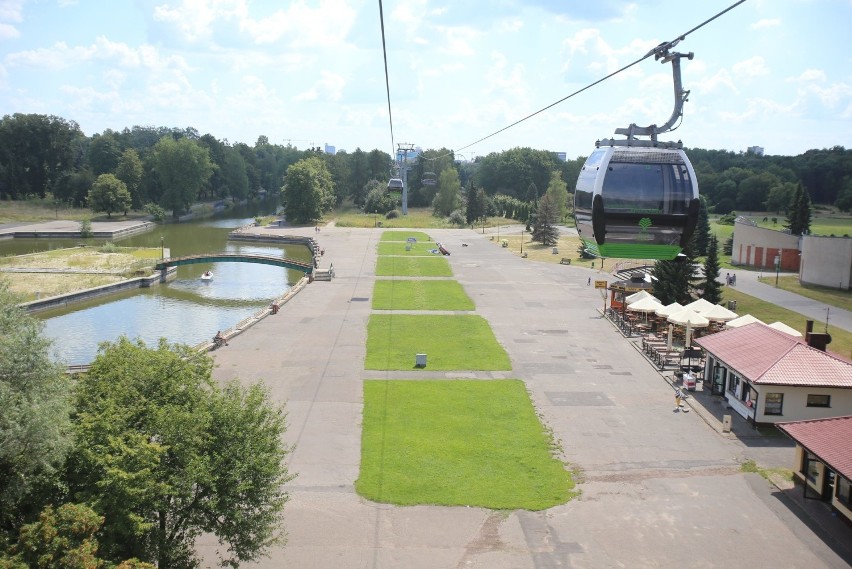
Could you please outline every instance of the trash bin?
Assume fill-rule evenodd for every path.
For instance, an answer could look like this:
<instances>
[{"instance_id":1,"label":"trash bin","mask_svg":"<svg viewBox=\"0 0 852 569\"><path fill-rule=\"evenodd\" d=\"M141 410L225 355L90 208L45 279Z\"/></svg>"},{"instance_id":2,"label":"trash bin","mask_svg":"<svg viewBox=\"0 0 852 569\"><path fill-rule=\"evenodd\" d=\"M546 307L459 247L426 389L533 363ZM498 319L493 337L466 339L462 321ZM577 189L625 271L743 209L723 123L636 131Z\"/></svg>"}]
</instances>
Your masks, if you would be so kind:
<instances>
[{"instance_id":1,"label":"trash bin","mask_svg":"<svg viewBox=\"0 0 852 569\"><path fill-rule=\"evenodd\" d=\"M279 309L279 305L276 303L272 303L271 306L271 313L274 315L278 313Z\"/></svg>"},{"instance_id":2,"label":"trash bin","mask_svg":"<svg viewBox=\"0 0 852 569\"><path fill-rule=\"evenodd\" d=\"M735 300L731 300L727 301L727 306L728 310L735 311L737 308L737 301Z\"/></svg>"},{"instance_id":3,"label":"trash bin","mask_svg":"<svg viewBox=\"0 0 852 569\"><path fill-rule=\"evenodd\" d=\"M416 354L416 359L415 366L419 368L423 368L426 367L427 363L427 354L423 353L420 353Z\"/></svg>"},{"instance_id":4,"label":"trash bin","mask_svg":"<svg viewBox=\"0 0 852 569\"><path fill-rule=\"evenodd\" d=\"M558 255L558 248L556 247L552 247L552 254L556 255L557 253Z\"/></svg>"}]
</instances>

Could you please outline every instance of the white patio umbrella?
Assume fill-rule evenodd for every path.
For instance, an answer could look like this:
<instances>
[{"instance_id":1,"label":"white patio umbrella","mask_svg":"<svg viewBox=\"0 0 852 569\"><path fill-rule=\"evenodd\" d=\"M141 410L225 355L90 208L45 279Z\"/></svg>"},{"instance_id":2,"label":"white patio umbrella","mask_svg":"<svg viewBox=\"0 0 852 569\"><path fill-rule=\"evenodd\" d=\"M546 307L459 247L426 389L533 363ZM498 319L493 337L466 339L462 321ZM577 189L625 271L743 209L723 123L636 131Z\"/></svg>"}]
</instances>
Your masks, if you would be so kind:
<instances>
[{"instance_id":1,"label":"white patio umbrella","mask_svg":"<svg viewBox=\"0 0 852 569\"><path fill-rule=\"evenodd\" d=\"M691 332L692 328L703 328L709 326L709 320L696 312L688 308L684 309L669 316L667 320L671 323L686 326L685 341L686 348L691 345Z\"/></svg>"},{"instance_id":2,"label":"white patio umbrella","mask_svg":"<svg viewBox=\"0 0 852 569\"><path fill-rule=\"evenodd\" d=\"M664 306L654 296L650 296L629 304L628 303L627 310L645 313L655 312Z\"/></svg>"},{"instance_id":3,"label":"white patio umbrella","mask_svg":"<svg viewBox=\"0 0 852 569\"><path fill-rule=\"evenodd\" d=\"M625 298L625 303L629 305L640 300L647 298L656 298L651 294L644 290L642 290L630 295Z\"/></svg>"},{"instance_id":4,"label":"white patio umbrella","mask_svg":"<svg viewBox=\"0 0 852 569\"><path fill-rule=\"evenodd\" d=\"M757 322L763 324L765 323L749 314L747 314L726 322L725 327L728 328L734 328Z\"/></svg>"},{"instance_id":5,"label":"white patio umbrella","mask_svg":"<svg viewBox=\"0 0 852 569\"><path fill-rule=\"evenodd\" d=\"M689 324L694 328L701 328L709 326L709 320L695 311L685 307L684 309L669 316L667 320L671 323L679 325L685 325Z\"/></svg>"},{"instance_id":6,"label":"white patio umbrella","mask_svg":"<svg viewBox=\"0 0 852 569\"><path fill-rule=\"evenodd\" d=\"M715 305L706 300L702 298L700 298L684 306L694 311L701 314L713 308Z\"/></svg>"},{"instance_id":7,"label":"white patio umbrella","mask_svg":"<svg viewBox=\"0 0 852 569\"><path fill-rule=\"evenodd\" d=\"M656 311L656 315L663 317L667 317L675 313L680 311L684 308L679 302L674 302L661 308Z\"/></svg>"},{"instance_id":8,"label":"white patio umbrella","mask_svg":"<svg viewBox=\"0 0 852 569\"><path fill-rule=\"evenodd\" d=\"M711 321L720 322L726 322L735 319L739 316L734 312L721 305L716 304L710 309L701 313L701 315Z\"/></svg>"},{"instance_id":9,"label":"white patio umbrella","mask_svg":"<svg viewBox=\"0 0 852 569\"><path fill-rule=\"evenodd\" d=\"M779 321L769 324L770 327L783 332L792 336L798 337L802 337L803 335L795 329Z\"/></svg>"}]
</instances>

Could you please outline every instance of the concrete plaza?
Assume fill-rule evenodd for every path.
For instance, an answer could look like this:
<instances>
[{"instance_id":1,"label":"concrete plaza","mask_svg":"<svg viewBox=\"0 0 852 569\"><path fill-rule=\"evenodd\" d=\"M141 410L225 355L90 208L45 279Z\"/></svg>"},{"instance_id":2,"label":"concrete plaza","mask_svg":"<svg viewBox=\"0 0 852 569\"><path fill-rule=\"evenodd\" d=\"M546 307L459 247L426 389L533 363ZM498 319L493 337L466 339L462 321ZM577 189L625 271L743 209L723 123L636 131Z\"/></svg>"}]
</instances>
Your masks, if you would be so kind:
<instances>
[{"instance_id":1,"label":"concrete plaza","mask_svg":"<svg viewBox=\"0 0 852 569\"><path fill-rule=\"evenodd\" d=\"M325 227L316 235L312 226L301 231L316 238L325 251L320 268L334 264L336 279L310 284L276 314L231 340L228 346L214 352L218 380L263 381L288 412L287 442L293 446L288 468L298 477L288 485L291 500L284 509L288 543L251 567L346 568L602 568L613 567L840 568L852 561L852 532L825 513L825 506L797 500L797 489L780 490L756 474L741 472L740 463L751 458L762 466L791 466L793 445L782 437L741 437L721 435L701 412L675 412L671 385L601 314L602 295L586 282L609 277L586 267L532 262L498 246L488 235L469 230L424 230L448 248L453 272L512 359L512 372L402 372L364 371L366 330L375 278L376 246L383 230ZM400 507L370 502L356 495L353 486L359 472L363 379L410 378L520 378L526 384L541 419L559 441L569 468L576 469L580 496L566 504L542 512L498 511L466 507ZM216 542L202 541L198 547L212 567ZM258 232L299 234L293 228L257 228Z\"/></svg>"}]
</instances>

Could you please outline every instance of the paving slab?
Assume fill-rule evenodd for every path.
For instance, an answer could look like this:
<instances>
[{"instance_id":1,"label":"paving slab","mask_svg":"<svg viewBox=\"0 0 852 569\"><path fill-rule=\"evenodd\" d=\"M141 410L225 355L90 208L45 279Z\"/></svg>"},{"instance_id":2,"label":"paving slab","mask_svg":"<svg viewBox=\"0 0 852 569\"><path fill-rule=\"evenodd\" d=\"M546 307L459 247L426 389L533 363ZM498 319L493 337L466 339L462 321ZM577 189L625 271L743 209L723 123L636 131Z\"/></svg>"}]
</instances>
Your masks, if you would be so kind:
<instances>
[{"instance_id":1,"label":"paving slab","mask_svg":"<svg viewBox=\"0 0 852 569\"><path fill-rule=\"evenodd\" d=\"M753 456L754 446L721 434L699 413L675 412L671 384L600 313L602 298L587 281L608 277L585 267L538 263L523 259L480 233L468 230L424 230L450 250L453 272L512 359L512 372L494 375L465 371L458 373L364 371L364 353L377 246L382 230L326 227L318 234L307 228L325 250L320 267L333 264L336 276L331 282L313 282L281 309L215 352L217 380L266 381L274 398L289 409L286 443L295 446L287 465L297 477L287 486L291 497L283 515L290 541L250 567L482 568L625 567L846 567L852 555L833 534L822 529L809 512L790 509L796 492L783 492L755 474L742 473L740 463ZM580 495L569 503L539 512L496 512L481 508L428 506L402 507L373 503L355 494L360 446L362 383L365 379L436 377L514 377L524 380L539 416L558 442L568 465L578 473ZM790 445L761 449L761 460L793 461ZM207 537L197 543L207 565L214 566L215 541Z\"/></svg>"}]
</instances>

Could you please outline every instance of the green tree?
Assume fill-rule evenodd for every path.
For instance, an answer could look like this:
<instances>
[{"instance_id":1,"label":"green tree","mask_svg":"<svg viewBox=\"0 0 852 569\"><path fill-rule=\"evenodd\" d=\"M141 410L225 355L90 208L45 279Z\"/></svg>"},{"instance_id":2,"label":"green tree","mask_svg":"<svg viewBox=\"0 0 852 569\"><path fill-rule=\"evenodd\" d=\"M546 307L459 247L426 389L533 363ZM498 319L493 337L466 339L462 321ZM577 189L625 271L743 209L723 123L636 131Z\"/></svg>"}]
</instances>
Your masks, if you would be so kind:
<instances>
[{"instance_id":1,"label":"green tree","mask_svg":"<svg viewBox=\"0 0 852 569\"><path fill-rule=\"evenodd\" d=\"M446 217L461 206L461 188L457 170L450 168L441 172L438 181L438 191L432 203L433 209L433 215L441 217Z\"/></svg>"},{"instance_id":2,"label":"green tree","mask_svg":"<svg viewBox=\"0 0 852 569\"><path fill-rule=\"evenodd\" d=\"M810 197L806 189L800 184L799 184L788 208L785 226L794 235L801 235L805 234L809 231L812 217L812 210Z\"/></svg>"},{"instance_id":3,"label":"green tree","mask_svg":"<svg viewBox=\"0 0 852 569\"><path fill-rule=\"evenodd\" d=\"M842 212L847 212L852 211L852 177L848 177L844 180L842 188L839 193L834 205Z\"/></svg>"},{"instance_id":4,"label":"green tree","mask_svg":"<svg viewBox=\"0 0 852 569\"><path fill-rule=\"evenodd\" d=\"M0 567L11 569L26 569L31 567L65 569L98 569L106 565L103 559L98 557L98 543L96 535L104 520L89 507L82 504L64 504L55 509L49 505L40 513L37 521L22 527L16 544L11 549L12 556L5 559L0 554ZM154 565L131 559L118 564L115 569L155 569Z\"/></svg>"},{"instance_id":5,"label":"green tree","mask_svg":"<svg viewBox=\"0 0 852 569\"><path fill-rule=\"evenodd\" d=\"M236 202L247 198L249 191L249 180L245 161L240 153L236 150L227 146L224 150L224 157L223 164L221 168L221 177L224 188Z\"/></svg>"},{"instance_id":6,"label":"green tree","mask_svg":"<svg viewBox=\"0 0 852 569\"><path fill-rule=\"evenodd\" d=\"M332 177L321 157L315 155L301 160L288 168L283 191L284 210L287 219L293 223L309 223L320 219L324 213L334 207L335 199Z\"/></svg>"},{"instance_id":7,"label":"green tree","mask_svg":"<svg viewBox=\"0 0 852 569\"><path fill-rule=\"evenodd\" d=\"M131 195L124 183L112 174L101 174L96 180L89 192L88 201L93 212L104 211L110 218L112 212L124 211L125 213L130 208L132 201Z\"/></svg>"},{"instance_id":8,"label":"green tree","mask_svg":"<svg viewBox=\"0 0 852 569\"><path fill-rule=\"evenodd\" d=\"M721 284L718 280L720 273L720 266L718 254L718 241L714 234L712 235L709 242L704 265L704 277L703 281L700 285L703 289L702 298L714 304L721 302L722 298Z\"/></svg>"},{"instance_id":9,"label":"green tree","mask_svg":"<svg viewBox=\"0 0 852 569\"><path fill-rule=\"evenodd\" d=\"M158 203L168 210L172 210L174 217L180 217L198 197L201 189L209 180L215 167L211 161L208 149L187 138L181 138L177 140L170 136L165 136L158 141L153 150L153 165L163 192Z\"/></svg>"},{"instance_id":10,"label":"green tree","mask_svg":"<svg viewBox=\"0 0 852 569\"><path fill-rule=\"evenodd\" d=\"M119 159L115 172L115 176L124 183L132 198L132 208L137 209L142 207L141 197L139 193L140 186L143 175L143 170L142 163L137 152L133 149L128 149L124 151Z\"/></svg>"},{"instance_id":11,"label":"green tree","mask_svg":"<svg viewBox=\"0 0 852 569\"><path fill-rule=\"evenodd\" d=\"M371 180L366 184L365 191L367 196L364 205L364 213L377 213L383 215L397 207L397 200L389 194L385 184L377 180Z\"/></svg>"},{"instance_id":12,"label":"green tree","mask_svg":"<svg viewBox=\"0 0 852 569\"><path fill-rule=\"evenodd\" d=\"M57 478L57 469L63 464L70 441L70 401L67 393L70 388L70 383L62 367L51 359L51 342L42 335L42 323L17 307L18 300L9 290L5 281L0 281L0 530L15 531L25 518L40 511L45 502L45 497L40 495L39 490L53 485Z\"/></svg>"},{"instance_id":13,"label":"green tree","mask_svg":"<svg viewBox=\"0 0 852 569\"><path fill-rule=\"evenodd\" d=\"M288 496L281 488L290 478L284 463L288 450L282 443L286 416L269 402L266 391L260 384L244 389L234 382L220 388L211 378L212 360L187 346L169 345L163 338L155 349L122 337L117 342L103 344L88 373L83 376L76 389L75 446L69 458L69 488L76 500L89 504L106 520L99 536L104 557L112 561L135 557L163 568L193 568L196 563L193 540L204 531L217 536L227 552L222 565L255 560L280 539L280 516Z\"/></svg>"},{"instance_id":14,"label":"green tree","mask_svg":"<svg viewBox=\"0 0 852 569\"><path fill-rule=\"evenodd\" d=\"M700 200L698 219L695 231L696 252L698 256L703 256L707 254L708 243L711 236L710 228L709 215L705 196L701 195Z\"/></svg>"},{"instance_id":15,"label":"green tree","mask_svg":"<svg viewBox=\"0 0 852 569\"><path fill-rule=\"evenodd\" d=\"M532 241L539 242L546 246L554 246L558 243L559 233L556 224L558 220L558 204L554 201L554 197L549 190L540 201L532 228Z\"/></svg>"},{"instance_id":16,"label":"green tree","mask_svg":"<svg viewBox=\"0 0 852 569\"><path fill-rule=\"evenodd\" d=\"M93 136L87 151L87 161L95 176L107 173L114 173L118 165L122 152L120 144L113 132L108 130L101 135L97 134Z\"/></svg>"},{"instance_id":17,"label":"green tree","mask_svg":"<svg viewBox=\"0 0 852 569\"><path fill-rule=\"evenodd\" d=\"M478 188L471 182L466 191L467 196L466 203L465 217L467 224L474 224L477 220L485 218L487 214L486 207L486 196L483 188Z\"/></svg>"},{"instance_id":18,"label":"green tree","mask_svg":"<svg viewBox=\"0 0 852 569\"><path fill-rule=\"evenodd\" d=\"M693 290L696 279L695 275L694 254L694 238L682 251L683 255L672 260L656 260L653 273L657 280L654 281L654 294L664 305L676 302L687 304L693 300Z\"/></svg>"},{"instance_id":19,"label":"green tree","mask_svg":"<svg viewBox=\"0 0 852 569\"><path fill-rule=\"evenodd\" d=\"M772 212L778 213L786 211L794 196L796 191L796 183L784 182L773 186L770 190L766 200L766 210Z\"/></svg>"},{"instance_id":20,"label":"green tree","mask_svg":"<svg viewBox=\"0 0 852 569\"><path fill-rule=\"evenodd\" d=\"M568 203L568 194L567 185L561 176L561 171L552 171L550 181L546 191L546 195L550 195L557 212L556 224L561 221L566 217Z\"/></svg>"}]
</instances>

